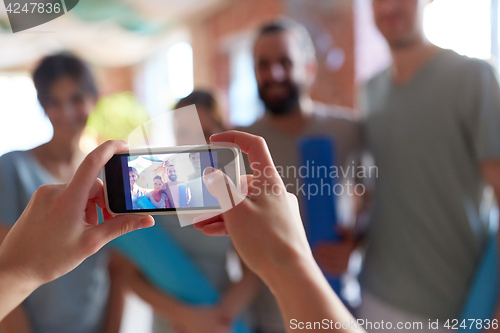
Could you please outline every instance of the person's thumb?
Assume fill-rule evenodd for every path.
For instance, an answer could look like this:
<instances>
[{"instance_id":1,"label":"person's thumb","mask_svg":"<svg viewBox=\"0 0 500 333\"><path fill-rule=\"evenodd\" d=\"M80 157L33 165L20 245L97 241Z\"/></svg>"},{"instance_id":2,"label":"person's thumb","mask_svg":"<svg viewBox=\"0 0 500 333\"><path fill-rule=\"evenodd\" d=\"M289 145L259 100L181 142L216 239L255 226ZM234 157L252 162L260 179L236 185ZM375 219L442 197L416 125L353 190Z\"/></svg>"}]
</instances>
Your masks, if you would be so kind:
<instances>
[{"instance_id":1,"label":"person's thumb","mask_svg":"<svg viewBox=\"0 0 500 333\"><path fill-rule=\"evenodd\" d=\"M94 235L99 241L101 247L118 237L125 234L135 230L151 227L155 224L154 218L150 216L138 215L134 215L130 214L128 215L120 215L112 218L96 226L92 231Z\"/></svg>"},{"instance_id":2,"label":"person's thumb","mask_svg":"<svg viewBox=\"0 0 500 333\"><path fill-rule=\"evenodd\" d=\"M238 191L236 187L229 177L220 170L209 167L204 170L203 179L204 183L211 195L212 195L217 199L222 210L224 212L234 207L244 200L244 196Z\"/></svg>"}]
</instances>

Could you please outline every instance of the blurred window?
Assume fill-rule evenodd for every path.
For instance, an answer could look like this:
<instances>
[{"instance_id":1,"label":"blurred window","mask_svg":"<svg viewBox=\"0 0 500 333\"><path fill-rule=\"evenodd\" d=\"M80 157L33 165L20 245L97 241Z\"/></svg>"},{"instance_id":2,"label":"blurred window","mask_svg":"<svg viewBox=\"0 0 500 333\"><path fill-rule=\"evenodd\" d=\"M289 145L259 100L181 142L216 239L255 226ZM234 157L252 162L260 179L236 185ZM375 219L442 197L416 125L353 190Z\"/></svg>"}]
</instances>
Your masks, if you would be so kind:
<instances>
[{"instance_id":1,"label":"blurred window","mask_svg":"<svg viewBox=\"0 0 500 333\"><path fill-rule=\"evenodd\" d=\"M492 49L498 45L498 37L492 42L492 35L498 36L497 30L492 32L492 27L495 27L498 17L498 10L491 11L497 4L498 0L435 0L425 8L424 21L424 30L427 37L431 42L443 48L451 49L462 55L488 60L492 59Z\"/></svg>"},{"instance_id":2,"label":"blurred window","mask_svg":"<svg viewBox=\"0 0 500 333\"><path fill-rule=\"evenodd\" d=\"M264 108L258 96L258 90L255 78L252 49L253 41L252 37L244 37L239 40L229 44L230 78L229 96L230 118L231 124L235 126L249 126L263 114Z\"/></svg>"},{"instance_id":3,"label":"blurred window","mask_svg":"<svg viewBox=\"0 0 500 333\"><path fill-rule=\"evenodd\" d=\"M180 42L170 47L167 52L168 78L168 83L172 91L172 95L176 100L185 97L193 91L193 51L191 45L186 42Z\"/></svg>"},{"instance_id":4,"label":"blurred window","mask_svg":"<svg viewBox=\"0 0 500 333\"><path fill-rule=\"evenodd\" d=\"M0 156L12 150L24 150L32 148L50 140L52 136L52 127L37 99L37 94L31 78L28 73L24 73L0 72L0 113L2 118L0 122Z\"/></svg>"},{"instance_id":5,"label":"blurred window","mask_svg":"<svg viewBox=\"0 0 500 333\"><path fill-rule=\"evenodd\" d=\"M153 117L167 110L172 109L178 100L190 94L193 90L194 83L193 72L193 51L191 45L185 41L180 41L161 48L146 61L137 79L136 88L140 101L144 104L149 115Z\"/></svg>"}]
</instances>

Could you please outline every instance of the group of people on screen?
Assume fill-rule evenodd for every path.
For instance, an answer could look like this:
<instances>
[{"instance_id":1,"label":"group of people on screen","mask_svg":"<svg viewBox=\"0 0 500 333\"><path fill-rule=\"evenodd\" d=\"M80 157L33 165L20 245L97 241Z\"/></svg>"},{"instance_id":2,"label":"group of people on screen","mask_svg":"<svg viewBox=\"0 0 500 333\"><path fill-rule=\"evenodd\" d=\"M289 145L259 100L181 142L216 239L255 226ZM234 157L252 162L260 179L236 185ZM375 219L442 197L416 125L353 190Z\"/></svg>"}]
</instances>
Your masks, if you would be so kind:
<instances>
[{"instance_id":1,"label":"group of people on screen","mask_svg":"<svg viewBox=\"0 0 500 333\"><path fill-rule=\"evenodd\" d=\"M131 200L133 209L147 209L148 207L141 198L146 198L151 205L158 209L196 207L203 207L203 197L201 173L200 152L192 152L188 153L193 172L188 175L186 181L179 181L175 162L168 160L162 163L162 167L158 168L159 172L152 176L153 189L142 188L136 183L140 175L137 168L129 166L129 172L130 190Z\"/></svg>"}]
</instances>

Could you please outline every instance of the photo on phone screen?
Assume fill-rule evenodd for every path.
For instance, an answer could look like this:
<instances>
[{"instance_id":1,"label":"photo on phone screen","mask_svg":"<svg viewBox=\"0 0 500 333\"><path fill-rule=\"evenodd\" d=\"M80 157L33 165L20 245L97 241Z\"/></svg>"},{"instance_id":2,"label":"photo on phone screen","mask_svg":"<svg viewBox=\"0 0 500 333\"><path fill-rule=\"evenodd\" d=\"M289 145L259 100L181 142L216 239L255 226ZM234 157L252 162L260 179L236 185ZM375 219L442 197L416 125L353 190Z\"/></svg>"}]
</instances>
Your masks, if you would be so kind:
<instances>
[{"instance_id":1,"label":"photo on phone screen","mask_svg":"<svg viewBox=\"0 0 500 333\"><path fill-rule=\"evenodd\" d=\"M106 183L109 206L114 213L141 212L175 212L182 211L220 209L219 203L216 198L210 194L203 181L203 171L208 167L219 169L222 168L235 183L237 156L232 149L220 148L222 149L202 149L177 152L129 153L115 155L105 167Z\"/></svg>"}]
</instances>

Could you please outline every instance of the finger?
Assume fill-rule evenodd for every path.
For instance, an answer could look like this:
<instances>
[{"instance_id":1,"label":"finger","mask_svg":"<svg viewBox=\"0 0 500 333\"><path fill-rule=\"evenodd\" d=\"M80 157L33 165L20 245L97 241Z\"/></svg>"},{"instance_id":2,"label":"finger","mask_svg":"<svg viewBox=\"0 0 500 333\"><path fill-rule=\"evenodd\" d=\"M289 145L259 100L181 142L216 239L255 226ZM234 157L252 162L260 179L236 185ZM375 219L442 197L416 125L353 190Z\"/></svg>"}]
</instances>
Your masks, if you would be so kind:
<instances>
[{"instance_id":1,"label":"finger","mask_svg":"<svg viewBox=\"0 0 500 333\"><path fill-rule=\"evenodd\" d=\"M128 148L128 143L124 141L107 141L98 147L87 156L78 168L67 188L69 195L74 198L76 202L86 202L90 191L103 166L109 161L114 154L122 151Z\"/></svg>"},{"instance_id":2,"label":"finger","mask_svg":"<svg viewBox=\"0 0 500 333\"><path fill-rule=\"evenodd\" d=\"M101 208L103 217L103 221L106 221L114 217L115 216L111 214L107 209L107 208L103 207L105 208Z\"/></svg>"},{"instance_id":3,"label":"finger","mask_svg":"<svg viewBox=\"0 0 500 333\"><path fill-rule=\"evenodd\" d=\"M254 186L252 186L253 179L253 175L242 175L241 177L240 175L241 192L242 194L250 197L253 190Z\"/></svg>"},{"instance_id":4,"label":"finger","mask_svg":"<svg viewBox=\"0 0 500 333\"><path fill-rule=\"evenodd\" d=\"M105 201L104 188L102 180L98 178L95 178L94 183L89 191L88 196L88 198L94 200L100 208L104 208L105 206Z\"/></svg>"},{"instance_id":5,"label":"finger","mask_svg":"<svg viewBox=\"0 0 500 333\"><path fill-rule=\"evenodd\" d=\"M293 207L291 207L294 211L299 212L300 210L298 199L296 195L292 193L288 192L286 192L286 196L288 203Z\"/></svg>"},{"instance_id":6,"label":"finger","mask_svg":"<svg viewBox=\"0 0 500 333\"><path fill-rule=\"evenodd\" d=\"M201 229L204 234L211 236L227 236L228 234L226 227L224 222L216 222L209 224L202 227Z\"/></svg>"},{"instance_id":7,"label":"finger","mask_svg":"<svg viewBox=\"0 0 500 333\"><path fill-rule=\"evenodd\" d=\"M200 229L204 226L215 222L223 222L223 218L221 214L214 215L212 214L205 214L194 218L193 223L195 227L195 228Z\"/></svg>"},{"instance_id":8,"label":"finger","mask_svg":"<svg viewBox=\"0 0 500 333\"><path fill-rule=\"evenodd\" d=\"M97 208L96 204L93 200L89 200L88 199L87 204L85 211L85 216L86 222L90 224L97 225L98 223Z\"/></svg>"},{"instance_id":9,"label":"finger","mask_svg":"<svg viewBox=\"0 0 500 333\"><path fill-rule=\"evenodd\" d=\"M239 204L248 204L248 202L244 202L245 197L236 189L236 187L229 177L219 170L209 167L204 170L203 182L212 196L214 196L218 201L223 213L233 208Z\"/></svg>"},{"instance_id":10,"label":"finger","mask_svg":"<svg viewBox=\"0 0 500 333\"><path fill-rule=\"evenodd\" d=\"M101 208L103 217L103 221L107 221L107 220L112 218L114 216L107 210L106 205L104 190L104 187L102 181L98 178L96 178L95 182L89 193L89 199L91 199Z\"/></svg>"},{"instance_id":11,"label":"finger","mask_svg":"<svg viewBox=\"0 0 500 333\"><path fill-rule=\"evenodd\" d=\"M269 176L272 172L279 176L276 170L266 142L262 137L243 132L233 130L215 134L210 137L211 142L224 142L233 143L240 147L241 150L248 155L250 165L255 174L262 175L265 171Z\"/></svg>"},{"instance_id":12,"label":"finger","mask_svg":"<svg viewBox=\"0 0 500 333\"><path fill-rule=\"evenodd\" d=\"M122 215L114 217L96 226L91 230L92 234L92 237L96 237L101 247L116 238L120 236L135 230L151 227L155 224L154 220L151 216L137 215L127 214L129 215Z\"/></svg>"},{"instance_id":13,"label":"finger","mask_svg":"<svg viewBox=\"0 0 500 333\"><path fill-rule=\"evenodd\" d=\"M101 180L95 177L94 183L91 188L88 195L87 204L85 211L86 221L87 223L97 225L98 223L97 212L97 208L96 203L100 208L104 202L104 194L103 185Z\"/></svg>"}]
</instances>

